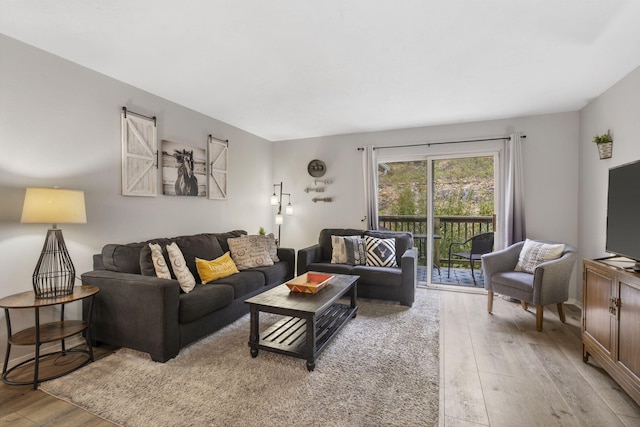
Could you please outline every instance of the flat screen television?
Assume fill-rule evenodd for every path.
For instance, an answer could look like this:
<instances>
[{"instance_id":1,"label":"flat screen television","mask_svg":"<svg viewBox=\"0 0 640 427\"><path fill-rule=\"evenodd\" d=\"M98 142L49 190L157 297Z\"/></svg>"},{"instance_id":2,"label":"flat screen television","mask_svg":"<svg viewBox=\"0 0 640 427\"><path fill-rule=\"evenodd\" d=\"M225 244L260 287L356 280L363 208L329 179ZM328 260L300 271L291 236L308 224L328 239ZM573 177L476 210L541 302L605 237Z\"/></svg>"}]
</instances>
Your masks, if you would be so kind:
<instances>
[{"instance_id":1,"label":"flat screen television","mask_svg":"<svg viewBox=\"0 0 640 427\"><path fill-rule=\"evenodd\" d=\"M614 167L609 170L607 213L606 248L607 252L632 259L636 262L631 268L640 272L640 160L620 166Z\"/></svg>"}]
</instances>

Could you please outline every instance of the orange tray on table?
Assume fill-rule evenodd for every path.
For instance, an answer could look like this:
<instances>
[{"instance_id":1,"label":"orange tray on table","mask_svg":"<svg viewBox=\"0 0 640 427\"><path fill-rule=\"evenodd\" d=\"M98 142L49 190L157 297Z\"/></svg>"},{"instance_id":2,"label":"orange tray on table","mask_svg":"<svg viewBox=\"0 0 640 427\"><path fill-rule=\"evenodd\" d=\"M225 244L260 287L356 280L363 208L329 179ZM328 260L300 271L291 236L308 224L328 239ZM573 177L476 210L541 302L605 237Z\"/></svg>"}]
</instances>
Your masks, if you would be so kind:
<instances>
[{"instance_id":1,"label":"orange tray on table","mask_svg":"<svg viewBox=\"0 0 640 427\"><path fill-rule=\"evenodd\" d=\"M315 294L327 285L334 276L329 274L307 272L285 283L293 293L308 293Z\"/></svg>"}]
</instances>

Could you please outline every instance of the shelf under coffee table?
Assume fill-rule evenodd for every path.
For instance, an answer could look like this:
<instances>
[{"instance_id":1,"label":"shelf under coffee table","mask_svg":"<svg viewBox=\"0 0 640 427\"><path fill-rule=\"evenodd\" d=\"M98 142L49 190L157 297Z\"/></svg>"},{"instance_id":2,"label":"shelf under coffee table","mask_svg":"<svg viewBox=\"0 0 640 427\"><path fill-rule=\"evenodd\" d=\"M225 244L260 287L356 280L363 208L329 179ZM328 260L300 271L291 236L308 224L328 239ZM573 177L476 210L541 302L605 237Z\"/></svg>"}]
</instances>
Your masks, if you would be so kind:
<instances>
[{"instance_id":1,"label":"shelf under coffee table","mask_svg":"<svg viewBox=\"0 0 640 427\"><path fill-rule=\"evenodd\" d=\"M252 357L257 357L259 349L283 354L307 360L307 370L312 371L315 367L315 360L335 335L339 332L349 319L357 316L357 276L335 274L328 285L316 294L294 293L284 284L248 299L244 302L250 305L251 325L249 344ZM260 311L286 316L260 334L259 330L259 315ZM350 304L342 304L337 301L346 294L350 296Z\"/></svg>"}]
</instances>

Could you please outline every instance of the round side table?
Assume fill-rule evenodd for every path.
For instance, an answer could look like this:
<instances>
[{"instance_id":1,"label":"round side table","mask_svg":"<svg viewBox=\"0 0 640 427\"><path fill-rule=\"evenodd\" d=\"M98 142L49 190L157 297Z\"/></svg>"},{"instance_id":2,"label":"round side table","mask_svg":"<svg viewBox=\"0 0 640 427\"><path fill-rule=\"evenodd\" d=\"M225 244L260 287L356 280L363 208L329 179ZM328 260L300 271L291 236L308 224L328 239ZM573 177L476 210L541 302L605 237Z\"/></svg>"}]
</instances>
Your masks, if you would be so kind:
<instances>
[{"instance_id":1,"label":"round side table","mask_svg":"<svg viewBox=\"0 0 640 427\"><path fill-rule=\"evenodd\" d=\"M4 308L7 327L7 345L1 380L8 385L24 385L33 384L33 388L37 389L38 383L53 379L67 374L93 361L94 359L90 335L90 328L94 295L99 292L99 288L91 286L75 286L72 294L59 297L47 298L36 298L33 290L16 294L0 299L0 307ZM65 372L45 378L39 378L39 363L41 358L57 354L65 355L70 352L87 354L88 358L85 362ZM35 326L20 331L12 334L10 315L11 309L35 309ZM80 320L64 320L64 308L67 303L83 300L90 297L89 309L87 314L86 321ZM25 361L8 369L9 357L12 345L35 345L35 357ZM34 361L34 377L33 382L10 381L7 377L13 370ZM40 307L60 305L61 309L60 321L40 324ZM85 338L88 349L65 349L64 339L86 331ZM40 355L40 347L43 343L61 341L61 350Z\"/></svg>"}]
</instances>

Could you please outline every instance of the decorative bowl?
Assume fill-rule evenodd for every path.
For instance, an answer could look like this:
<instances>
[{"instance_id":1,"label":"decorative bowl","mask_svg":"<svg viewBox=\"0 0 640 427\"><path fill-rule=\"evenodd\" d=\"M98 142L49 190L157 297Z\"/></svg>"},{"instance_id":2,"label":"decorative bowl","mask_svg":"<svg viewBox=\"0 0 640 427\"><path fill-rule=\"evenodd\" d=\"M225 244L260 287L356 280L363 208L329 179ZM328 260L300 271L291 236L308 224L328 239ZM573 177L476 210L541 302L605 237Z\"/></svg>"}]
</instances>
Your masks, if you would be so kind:
<instances>
[{"instance_id":1,"label":"decorative bowl","mask_svg":"<svg viewBox=\"0 0 640 427\"><path fill-rule=\"evenodd\" d=\"M296 277L293 279L285 283L289 288L292 293L308 293L315 294L327 285L334 276L329 274L308 272Z\"/></svg>"}]
</instances>

